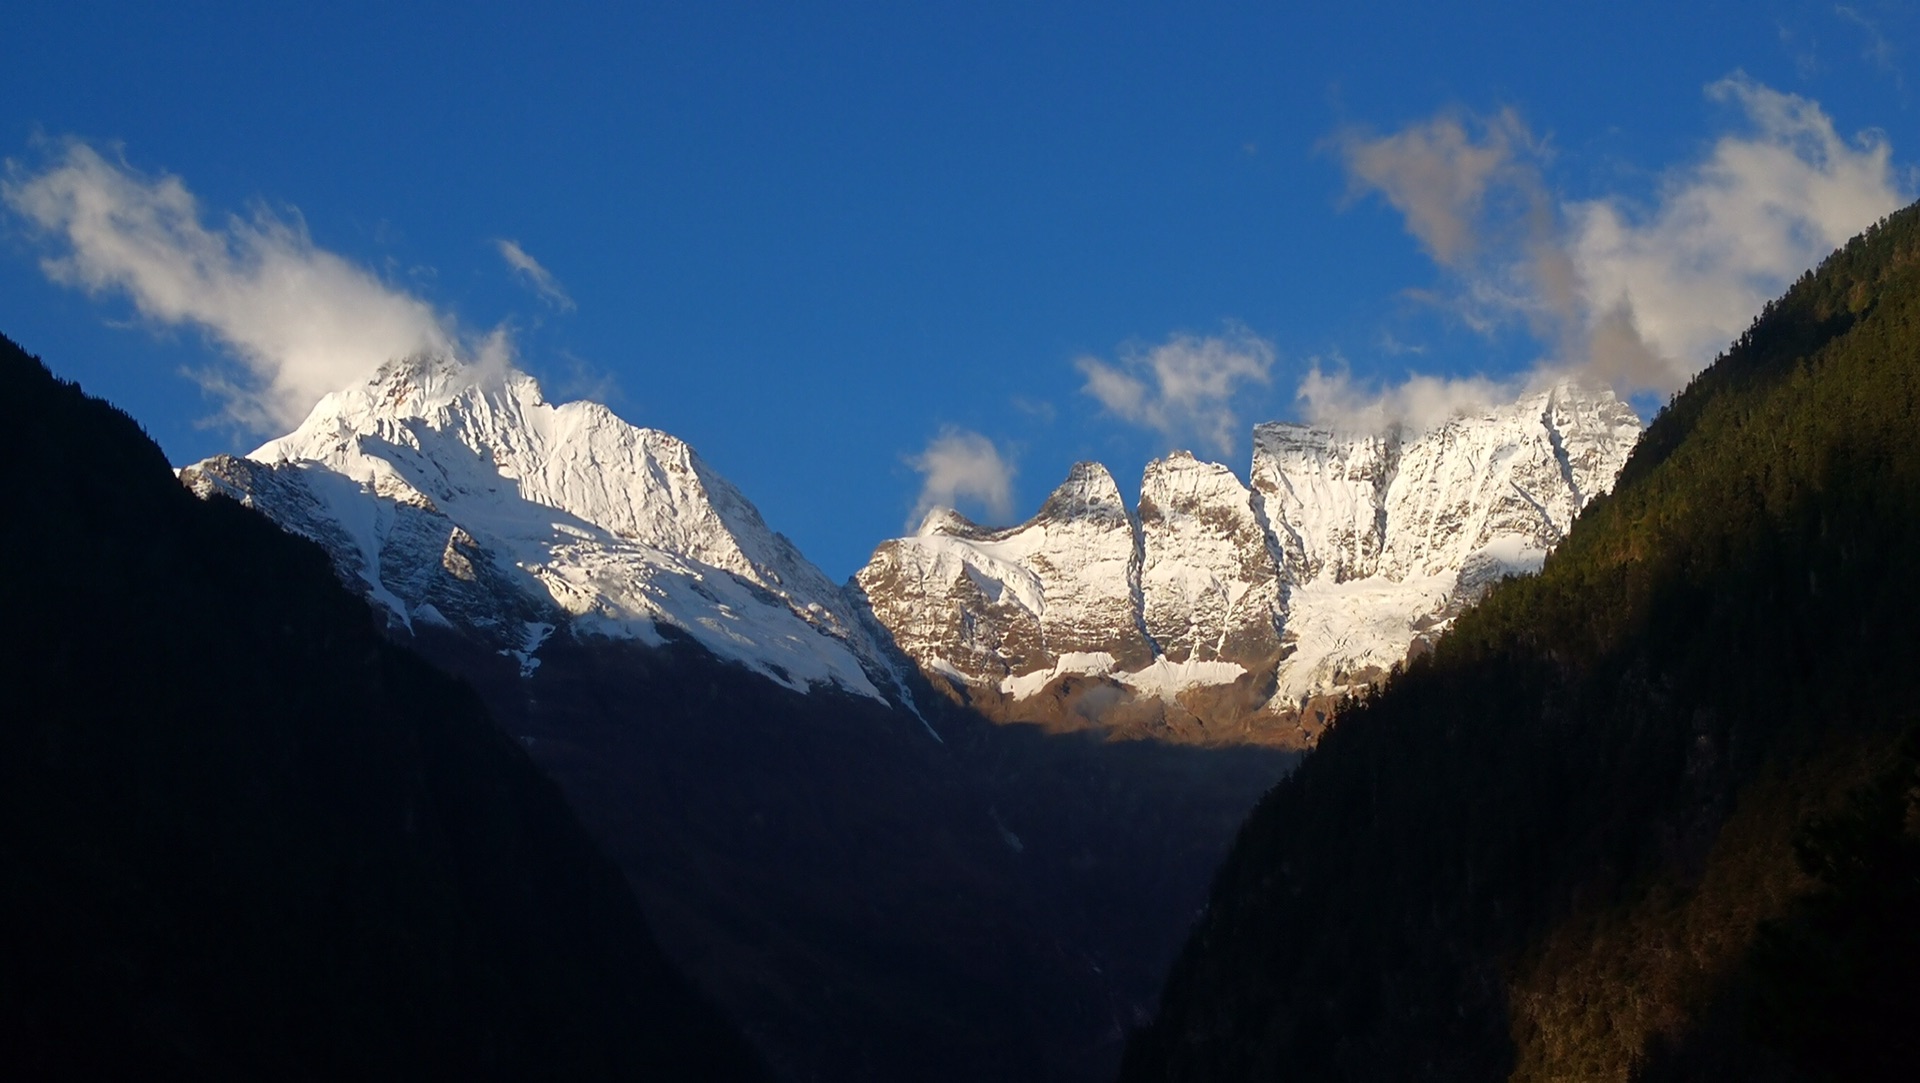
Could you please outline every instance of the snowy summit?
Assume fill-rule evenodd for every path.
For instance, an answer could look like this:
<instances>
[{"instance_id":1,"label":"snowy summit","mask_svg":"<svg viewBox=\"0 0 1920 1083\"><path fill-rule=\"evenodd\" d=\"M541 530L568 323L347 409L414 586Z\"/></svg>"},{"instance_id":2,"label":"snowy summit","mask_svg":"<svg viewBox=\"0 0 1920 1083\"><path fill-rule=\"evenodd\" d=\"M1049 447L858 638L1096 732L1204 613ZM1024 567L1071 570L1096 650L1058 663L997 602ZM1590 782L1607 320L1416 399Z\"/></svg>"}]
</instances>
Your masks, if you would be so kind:
<instances>
[{"instance_id":1,"label":"snowy summit","mask_svg":"<svg viewBox=\"0 0 1920 1083\"><path fill-rule=\"evenodd\" d=\"M549 404L534 379L515 370L490 371L439 355L391 361L365 383L326 396L297 429L242 458L218 456L182 470L182 479L202 496L217 492L237 498L326 548L342 571L399 625L452 624L520 659L524 673L532 673L542 641L563 623L578 634L630 638L655 646L677 635L797 690L825 684L875 698L891 679L843 592L767 526L749 501L675 436L629 424L597 402Z\"/></svg>"}]
</instances>

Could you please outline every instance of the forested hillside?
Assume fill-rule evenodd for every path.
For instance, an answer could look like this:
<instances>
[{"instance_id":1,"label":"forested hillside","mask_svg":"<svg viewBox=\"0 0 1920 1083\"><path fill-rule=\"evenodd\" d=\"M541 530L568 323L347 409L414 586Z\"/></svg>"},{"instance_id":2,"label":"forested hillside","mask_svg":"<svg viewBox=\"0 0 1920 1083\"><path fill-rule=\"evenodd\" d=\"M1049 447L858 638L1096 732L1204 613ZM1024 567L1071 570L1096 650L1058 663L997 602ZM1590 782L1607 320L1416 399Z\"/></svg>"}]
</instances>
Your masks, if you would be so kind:
<instances>
[{"instance_id":1,"label":"forested hillside","mask_svg":"<svg viewBox=\"0 0 1920 1083\"><path fill-rule=\"evenodd\" d=\"M1610 496L1590 507L1538 576L1503 583L1437 646L1368 701L1348 704L1317 752L1264 800L1245 827L1168 987L1159 1019L1130 1043L1127 1079L1419 1079L1906 1078L1920 1050L1920 941L1912 923L1920 893L1913 731L1920 709L1920 208L1907 208L1855 240L1798 283L1656 418Z\"/></svg>"},{"instance_id":2,"label":"forested hillside","mask_svg":"<svg viewBox=\"0 0 1920 1083\"><path fill-rule=\"evenodd\" d=\"M193 499L133 421L52 376L10 341L0 339L0 426L10 449L0 540L0 689L0 1014L7 1073L18 1078L263 1079L756 1078L760 1073L741 1040L663 959L621 874L593 847L555 788L512 741L494 728L471 691L382 639L364 604L343 591L321 551L232 502Z\"/></svg>"}]
</instances>

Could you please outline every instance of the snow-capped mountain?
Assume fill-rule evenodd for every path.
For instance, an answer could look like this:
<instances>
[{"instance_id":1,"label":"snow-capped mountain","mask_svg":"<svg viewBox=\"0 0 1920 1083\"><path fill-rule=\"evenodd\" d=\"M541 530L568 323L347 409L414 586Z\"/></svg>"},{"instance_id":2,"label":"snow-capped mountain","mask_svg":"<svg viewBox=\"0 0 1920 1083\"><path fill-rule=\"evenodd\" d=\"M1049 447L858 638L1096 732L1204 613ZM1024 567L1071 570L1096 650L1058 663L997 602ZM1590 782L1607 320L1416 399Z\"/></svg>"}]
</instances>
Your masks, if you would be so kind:
<instances>
[{"instance_id":1,"label":"snow-capped mountain","mask_svg":"<svg viewBox=\"0 0 1920 1083\"><path fill-rule=\"evenodd\" d=\"M387 363L369 382L324 397L298 429L241 458L218 456L182 470L182 480L202 495L223 491L324 546L340 570L401 626L451 625L520 660L524 674L538 666L540 645L557 629L657 644L679 635L798 691L826 684L878 699L894 679L848 595L767 526L751 503L683 442L667 434L630 425L596 402L548 404L534 379L514 370L488 371L441 357L416 357Z\"/></svg>"},{"instance_id":2,"label":"snow-capped mountain","mask_svg":"<svg viewBox=\"0 0 1920 1083\"><path fill-rule=\"evenodd\" d=\"M883 543L849 589L832 584L680 439L627 423L597 403L549 404L528 375L418 356L386 364L368 382L325 397L298 429L241 458L220 455L181 471L197 493L225 492L318 542L398 627L450 626L535 672L543 645L556 631L657 645L681 637L799 692L826 685L891 703L911 703L896 667L903 654L937 685L995 718L1116 727L1187 739L1311 741L1309 702L1383 673L1500 575L1536 568L1588 499L1611 484L1640 430L1638 418L1609 392L1562 383L1423 432L1350 433L1277 422L1256 427L1249 487L1225 467L1179 452L1148 464L1133 510L1105 466L1079 463L1027 523L992 531L938 508L913 536Z\"/></svg>"},{"instance_id":3,"label":"snow-capped mountain","mask_svg":"<svg viewBox=\"0 0 1920 1083\"><path fill-rule=\"evenodd\" d=\"M884 542L856 579L876 617L928 676L995 717L1067 724L1143 725L1148 731L1206 739L1312 740L1313 722L1302 717L1314 699L1372 679L1403 658L1501 575L1535 570L1587 501L1610 486L1641 430L1637 415L1608 391L1562 382L1483 413L1457 417L1425 432L1354 433L1277 422L1256 427L1250 489L1225 468L1179 452L1146 467L1137 514L1130 514L1110 474L1098 464L1080 463L1034 518L1014 528L987 531L944 509L931 514L913 536Z\"/></svg>"}]
</instances>

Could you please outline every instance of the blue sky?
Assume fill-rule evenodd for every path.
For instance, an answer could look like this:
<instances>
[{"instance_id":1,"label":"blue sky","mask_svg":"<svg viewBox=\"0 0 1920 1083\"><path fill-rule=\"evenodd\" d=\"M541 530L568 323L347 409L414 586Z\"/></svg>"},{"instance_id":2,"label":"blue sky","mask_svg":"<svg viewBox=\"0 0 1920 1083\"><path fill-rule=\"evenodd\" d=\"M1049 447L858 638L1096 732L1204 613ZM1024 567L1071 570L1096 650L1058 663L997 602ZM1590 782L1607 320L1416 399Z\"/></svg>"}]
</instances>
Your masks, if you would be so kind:
<instances>
[{"instance_id":1,"label":"blue sky","mask_svg":"<svg viewBox=\"0 0 1920 1083\"><path fill-rule=\"evenodd\" d=\"M6 20L16 51L1 71L0 330L139 418L177 463L258 444L292 409L418 318L469 351L496 330L555 397L602 397L628 419L685 437L833 577L846 576L927 502L950 499L986 521L1024 517L1079 458L1104 460L1130 490L1147 459L1181 445L1245 471L1250 424L1267 418L1412 416L1502 393L1541 363L1598 374L1647 406L1659 402L1819 250L1914 195L1920 15L1914 3L1848 4L1482 5L1469 14L1416 5L861 4L760 5L334 5L286 15L255 4L14 4ZM128 237L125 213L85 226L71 200L77 191L141 208L154 235ZM275 293L276 267L312 287Z\"/></svg>"}]
</instances>

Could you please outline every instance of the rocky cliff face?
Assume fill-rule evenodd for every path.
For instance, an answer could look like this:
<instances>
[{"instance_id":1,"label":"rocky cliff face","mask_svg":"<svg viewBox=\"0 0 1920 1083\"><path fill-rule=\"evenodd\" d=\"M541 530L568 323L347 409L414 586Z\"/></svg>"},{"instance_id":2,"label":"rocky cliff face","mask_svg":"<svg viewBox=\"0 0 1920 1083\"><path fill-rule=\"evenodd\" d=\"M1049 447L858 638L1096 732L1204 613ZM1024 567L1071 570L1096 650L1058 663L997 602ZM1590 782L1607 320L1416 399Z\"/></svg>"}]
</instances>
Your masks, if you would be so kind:
<instances>
[{"instance_id":1,"label":"rocky cliff face","mask_svg":"<svg viewBox=\"0 0 1920 1083\"><path fill-rule=\"evenodd\" d=\"M1562 382L1495 409L1453 418L1425 432L1350 433L1277 422L1256 427L1250 488L1225 468L1179 452L1147 466L1137 513L1129 514L1109 473L1097 464L1080 464L1034 518L1009 530L987 531L950 512L935 512L914 536L884 543L856 578L875 616L926 674L959 698L997 717L1076 727L1092 723L1183 739L1311 743L1325 700L1385 673L1501 575L1535 570L1587 501L1610 486L1641 428L1637 416L1609 392Z\"/></svg>"}]
</instances>

